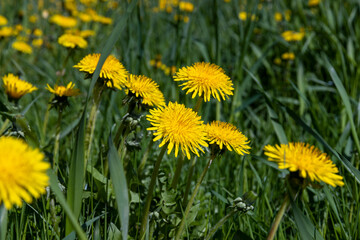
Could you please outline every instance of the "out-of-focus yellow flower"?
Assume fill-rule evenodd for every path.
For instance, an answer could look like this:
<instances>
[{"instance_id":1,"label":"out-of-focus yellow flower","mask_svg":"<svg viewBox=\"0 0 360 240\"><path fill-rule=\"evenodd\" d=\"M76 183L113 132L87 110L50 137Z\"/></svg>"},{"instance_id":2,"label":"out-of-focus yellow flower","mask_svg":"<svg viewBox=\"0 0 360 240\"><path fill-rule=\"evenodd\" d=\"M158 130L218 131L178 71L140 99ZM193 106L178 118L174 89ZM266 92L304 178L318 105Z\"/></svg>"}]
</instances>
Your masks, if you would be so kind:
<instances>
[{"instance_id":1,"label":"out-of-focus yellow flower","mask_svg":"<svg viewBox=\"0 0 360 240\"><path fill-rule=\"evenodd\" d=\"M14 42L13 41L12 48L16 50L27 54L31 54L32 52L32 47L30 45L23 41L18 41L18 40Z\"/></svg>"},{"instance_id":2,"label":"out-of-focus yellow flower","mask_svg":"<svg viewBox=\"0 0 360 240\"><path fill-rule=\"evenodd\" d=\"M80 36L84 38L89 38L87 37L93 36L95 35L95 31L93 30L82 30L84 31L80 31Z\"/></svg>"},{"instance_id":3,"label":"out-of-focus yellow flower","mask_svg":"<svg viewBox=\"0 0 360 240\"><path fill-rule=\"evenodd\" d=\"M2 153L0 157L0 204L4 204L5 208L9 210L14 206L12 205L22 206L22 200L28 203L32 203L32 198L38 198L47 191L45 189L49 183L49 178L45 172L50 168L50 164L44 161L44 154L38 149L34 149L28 146L23 140L12 137L4 137L0 137L0 152Z\"/></svg>"},{"instance_id":4,"label":"out-of-focus yellow flower","mask_svg":"<svg viewBox=\"0 0 360 240\"><path fill-rule=\"evenodd\" d=\"M179 9L182 11L188 12L192 12L194 9L194 5L192 3L183 1L180 1L179 4Z\"/></svg>"},{"instance_id":5,"label":"out-of-focus yellow flower","mask_svg":"<svg viewBox=\"0 0 360 240\"><path fill-rule=\"evenodd\" d=\"M232 1L230 0L224 0L224 2L228 3Z\"/></svg>"},{"instance_id":6,"label":"out-of-focus yellow flower","mask_svg":"<svg viewBox=\"0 0 360 240\"><path fill-rule=\"evenodd\" d=\"M55 14L57 15L53 15L50 19L50 23L51 22L55 24L64 28L71 28L76 26L77 25L77 21L76 18L65 16L61 16L63 15Z\"/></svg>"},{"instance_id":7,"label":"out-of-focus yellow flower","mask_svg":"<svg viewBox=\"0 0 360 240\"><path fill-rule=\"evenodd\" d=\"M243 11L241 12L240 12L238 16L240 20L245 21L249 18L253 21L256 20L256 15L252 14L248 14L247 12Z\"/></svg>"},{"instance_id":8,"label":"out-of-focus yellow flower","mask_svg":"<svg viewBox=\"0 0 360 240\"><path fill-rule=\"evenodd\" d=\"M111 18L98 15L96 16L94 16L93 19L95 22L99 22L103 24L111 25L112 24L112 20Z\"/></svg>"},{"instance_id":9,"label":"out-of-focus yellow flower","mask_svg":"<svg viewBox=\"0 0 360 240\"><path fill-rule=\"evenodd\" d=\"M280 65L282 61L281 58L278 57L274 59L274 63L278 65Z\"/></svg>"},{"instance_id":10,"label":"out-of-focus yellow flower","mask_svg":"<svg viewBox=\"0 0 360 240\"><path fill-rule=\"evenodd\" d=\"M3 26L8 24L8 22L7 18L1 15L0 16L0 26Z\"/></svg>"},{"instance_id":11,"label":"out-of-focus yellow flower","mask_svg":"<svg viewBox=\"0 0 360 240\"><path fill-rule=\"evenodd\" d=\"M263 6L260 2L257 6L258 10L260 10L264 7Z\"/></svg>"},{"instance_id":12,"label":"out-of-focus yellow flower","mask_svg":"<svg viewBox=\"0 0 360 240\"><path fill-rule=\"evenodd\" d=\"M315 7L319 5L320 1L321 0L309 0L308 2L308 6L311 7Z\"/></svg>"},{"instance_id":13,"label":"out-of-focus yellow flower","mask_svg":"<svg viewBox=\"0 0 360 240\"><path fill-rule=\"evenodd\" d=\"M0 30L0 38L3 37L9 37L13 35L14 35L14 31L12 27L3 26L5 27L1 27Z\"/></svg>"},{"instance_id":14,"label":"out-of-focus yellow flower","mask_svg":"<svg viewBox=\"0 0 360 240\"><path fill-rule=\"evenodd\" d=\"M189 17L187 16L175 14L174 16L174 20L177 21L184 21L185 23L189 21Z\"/></svg>"},{"instance_id":15,"label":"out-of-focus yellow flower","mask_svg":"<svg viewBox=\"0 0 360 240\"><path fill-rule=\"evenodd\" d=\"M29 22L34 23L37 21L37 16L35 15L31 15L29 18Z\"/></svg>"},{"instance_id":16,"label":"out-of-focus yellow flower","mask_svg":"<svg viewBox=\"0 0 360 240\"><path fill-rule=\"evenodd\" d=\"M300 41L304 38L305 34L306 33L302 30L301 32L290 31L286 31L281 34L281 35L284 39L284 40L289 42L294 41Z\"/></svg>"},{"instance_id":17,"label":"out-of-focus yellow flower","mask_svg":"<svg viewBox=\"0 0 360 240\"><path fill-rule=\"evenodd\" d=\"M58 43L63 46L70 48L74 48L77 47L82 48L86 48L87 46L87 42L83 37L76 35L68 34L64 34L58 38Z\"/></svg>"},{"instance_id":18,"label":"out-of-focus yellow flower","mask_svg":"<svg viewBox=\"0 0 360 240\"><path fill-rule=\"evenodd\" d=\"M42 30L37 28L37 29L34 30L33 34L38 37L41 37L43 34Z\"/></svg>"},{"instance_id":19,"label":"out-of-focus yellow flower","mask_svg":"<svg viewBox=\"0 0 360 240\"><path fill-rule=\"evenodd\" d=\"M281 13L279 12L275 12L274 17L275 21L278 22L282 21L283 19L283 17Z\"/></svg>"},{"instance_id":20,"label":"out-of-focus yellow flower","mask_svg":"<svg viewBox=\"0 0 360 240\"><path fill-rule=\"evenodd\" d=\"M35 39L32 40L32 45L35 47L41 47L43 44L43 39L39 38Z\"/></svg>"},{"instance_id":21,"label":"out-of-focus yellow flower","mask_svg":"<svg viewBox=\"0 0 360 240\"><path fill-rule=\"evenodd\" d=\"M286 10L284 14L285 15L285 19L286 21L290 21L292 12L290 11L292 10Z\"/></svg>"},{"instance_id":22,"label":"out-of-focus yellow flower","mask_svg":"<svg viewBox=\"0 0 360 240\"><path fill-rule=\"evenodd\" d=\"M295 54L291 52L285 52L287 53L283 53L281 56L282 59L287 60L294 60L295 58Z\"/></svg>"},{"instance_id":23,"label":"out-of-focus yellow flower","mask_svg":"<svg viewBox=\"0 0 360 240\"><path fill-rule=\"evenodd\" d=\"M78 15L79 19L84 22L88 22L92 21L92 19L91 15L90 15L86 13L80 12Z\"/></svg>"},{"instance_id":24,"label":"out-of-focus yellow flower","mask_svg":"<svg viewBox=\"0 0 360 240\"><path fill-rule=\"evenodd\" d=\"M88 6L88 7L92 5L94 5L99 1L95 0L80 0L80 2L86 6Z\"/></svg>"}]
</instances>

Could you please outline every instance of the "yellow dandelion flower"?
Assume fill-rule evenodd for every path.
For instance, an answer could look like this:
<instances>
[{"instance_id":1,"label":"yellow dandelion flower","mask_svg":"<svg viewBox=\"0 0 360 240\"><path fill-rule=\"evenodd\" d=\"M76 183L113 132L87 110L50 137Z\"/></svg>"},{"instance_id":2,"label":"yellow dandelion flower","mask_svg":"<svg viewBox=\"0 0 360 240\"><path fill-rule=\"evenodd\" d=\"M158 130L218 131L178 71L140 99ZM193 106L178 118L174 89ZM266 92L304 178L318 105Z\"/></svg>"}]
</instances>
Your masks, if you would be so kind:
<instances>
[{"instance_id":1,"label":"yellow dandelion flower","mask_svg":"<svg viewBox=\"0 0 360 240\"><path fill-rule=\"evenodd\" d=\"M283 19L283 17L281 13L279 12L275 12L274 17L274 18L276 22L281 22Z\"/></svg>"},{"instance_id":2,"label":"yellow dandelion flower","mask_svg":"<svg viewBox=\"0 0 360 240\"><path fill-rule=\"evenodd\" d=\"M76 26L77 24L77 19L72 17L65 16L57 14L55 15L54 15L50 18L50 22L55 24L61 27L66 28L71 28Z\"/></svg>"},{"instance_id":3,"label":"yellow dandelion flower","mask_svg":"<svg viewBox=\"0 0 360 240\"><path fill-rule=\"evenodd\" d=\"M24 95L28 93L30 93L38 89L30 83L20 79L18 76L14 76L13 74L9 73L9 74L3 77L3 82L6 94L7 94L9 98L14 99L19 99Z\"/></svg>"},{"instance_id":4,"label":"yellow dandelion flower","mask_svg":"<svg viewBox=\"0 0 360 240\"><path fill-rule=\"evenodd\" d=\"M14 35L14 31L12 27L5 27L7 26L0 28L0 38L3 37L9 37L13 35Z\"/></svg>"},{"instance_id":5,"label":"yellow dandelion flower","mask_svg":"<svg viewBox=\"0 0 360 240\"><path fill-rule=\"evenodd\" d=\"M274 63L277 65L280 65L282 62L281 58L278 57L274 59Z\"/></svg>"},{"instance_id":6,"label":"yellow dandelion flower","mask_svg":"<svg viewBox=\"0 0 360 240\"><path fill-rule=\"evenodd\" d=\"M75 35L69 34L62 34L58 39L58 43L63 46L70 48L74 48L77 47L82 48L86 48L87 46L87 42L83 37Z\"/></svg>"},{"instance_id":7,"label":"yellow dandelion flower","mask_svg":"<svg viewBox=\"0 0 360 240\"><path fill-rule=\"evenodd\" d=\"M40 37L43 35L43 31L42 30L37 28L38 29L35 29L33 33L35 36Z\"/></svg>"},{"instance_id":8,"label":"yellow dandelion flower","mask_svg":"<svg viewBox=\"0 0 360 240\"><path fill-rule=\"evenodd\" d=\"M160 90L158 84L153 81L152 79L145 76L139 76L131 74L130 74L126 83L127 91L125 93L129 95L130 93L134 94L137 98L141 98L142 102L142 104L145 104L149 106L155 106L159 107L165 105L165 99L162 92Z\"/></svg>"},{"instance_id":9,"label":"yellow dandelion flower","mask_svg":"<svg viewBox=\"0 0 360 240\"><path fill-rule=\"evenodd\" d=\"M8 24L8 22L7 18L1 15L0 16L0 26L3 26Z\"/></svg>"},{"instance_id":10,"label":"yellow dandelion flower","mask_svg":"<svg viewBox=\"0 0 360 240\"><path fill-rule=\"evenodd\" d=\"M214 121L211 123L206 125L205 130L207 135L206 136L209 140L209 144L217 144L221 150L225 144L227 150L232 151L233 148L235 152L241 155L249 154L249 149L252 148L248 145L249 141L247 137L243 134L232 124L218 121Z\"/></svg>"},{"instance_id":11,"label":"yellow dandelion flower","mask_svg":"<svg viewBox=\"0 0 360 240\"><path fill-rule=\"evenodd\" d=\"M233 84L230 79L225 73L223 69L217 65L203 62L198 62L189 67L184 67L180 69L176 73L174 77L174 81L187 81L179 86L183 86L182 90L188 89L186 94L193 92L192 97L193 99L197 94L201 97L203 94L205 102L210 100L210 94L220 102L220 95L224 101L228 95L233 95Z\"/></svg>"},{"instance_id":12,"label":"yellow dandelion flower","mask_svg":"<svg viewBox=\"0 0 360 240\"><path fill-rule=\"evenodd\" d=\"M128 74L125 68L121 62L113 56L109 55L105 61L100 72L100 78L104 80L107 86L111 88L116 88L121 90L124 85L125 87L126 79ZM89 54L82 59L78 64L73 66L83 72L87 73L92 76L96 68L98 62L100 58L100 54Z\"/></svg>"},{"instance_id":13,"label":"yellow dandelion flower","mask_svg":"<svg viewBox=\"0 0 360 240\"><path fill-rule=\"evenodd\" d=\"M241 11L243 12L240 12L238 16L240 20L245 21L247 18L247 12Z\"/></svg>"},{"instance_id":14,"label":"yellow dandelion flower","mask_svg":"<svg viewBox=\"0 0 360 240\"><path fill-rule=\"evenodd\" d=\"M67 86L61 86L55 85L54 89L53 87L52 89L48 83L46 89L57 96L62 97L67 97L76 96L80 94L80 93L79 89L74 89L75 85L74 83L70 82L69 82Z\"/></svg>"},{"instance_id":15,"label":"yellow dandelion flower","mask_svg":"<svg viewBox=\"0 0 360 240\"><path fill-rule=\"evenodd\" d=\"M295 58L295 54L291 52L285 52L287 53L283 53L281 56L282 59L287 60L294 60Z\"/></svg>"},{"instance_id":16,"label":"yellow dandelion flower","mask_svg":"<svg viewBox=\"0 0 360 240\"><path fill-rule=\"evenodd\" d=\"M29 18L29 22L34 23L36 23L37 19L38 19L36 15L31 15Z\"/></svg>"},{"instance_id":17,"label":"yellow dandelion flower","mask_svg":"<svg viewBox=\"0 0 360 240\"><path fill-rule=\"evenodd\" d=\"M91 15L82 12L78 14L79 19L83 22L88 22L92 21L92 19Z\"/></svg>"},{"instance_id":18,"label":"yellow dandelion flower","mask_svg":"<svg viewBox=\"0 0 360 240\"><path fill-rule=\"evenodd\" d=\"M319 5L320 1L321 0L309 0L308 2L308 6L311 7L315 7Z\"/></svg>"},{"instance_id":19,"label":"yellow dandelion flower","mask_svg":"<svg viewBox=\"0 0 360 240\"><path fill-rule=\"evenodd\" d=\"M162 140L159 146L160 148L167 143L169 143L168 148L168 153L169 155L175 145L175 157L177 157L180 146L182 152L190 160L190 151L199 156L198 150L204 152L201 146L207 147L205 134L203 122L196 112L191 109L187 108L182 104L169 102L168 106L161 108L150 110L150 115L147 115L147 119L151 124L153 126L146 130L155 131L154 136L156 136L153 141Z\"/></svg>"},{"instance_id":20,"label":"yellow dandelion flower","mask_svg":"<svg viewBox=\"0 0 360 240\"><path fill-rule=\"evenodd\" d=\"M23 41L15 41L14 43L13 41L12 48L13 48L18 51L21 52L28 54L31 54L32 52L32 47L30 45Z\"/></svg>"},{"instance_id":21,"label":"yellow dandelion flower","mask_svg":"<svg viewBox=\"0 0 360 240\"><path fill-rule=\"evenodd\" d=\"M79 33L81 37L86 38L91 37L89 36L93 36L95 35L95 31L93 30L81 30L83 31L79 31L81 32Z\"/></svg>"},{"instance_id":22,"label":"yellow dandelion flower","mask_svg":"<svg viewBox=\"0 0 360 240\"><path fill-rule=\"evenodd\" d=\"M188 12L192 12L194 9L194 5L192 3L184 1L180 1L179 4L179 9L182 11Z\"/></svg>"},{"instance_id":23,"label":"yellow dandelion flower","mask_svg":"<svg viewBox=\"0 0 360 240\"><path fill-rule=\"evenodd\" d=\"M45 155L37 149L32 149L22 140L12 137L0 137L0 152L5 153L0 155L0 204L4 204L6 209L11 209L13 205L22 206L22 199L28 203L32 203L32 197L37 198L46 192L45 187L48 186L49 178L46 173L47 169L49 169L50 165L49 163L43 161Z\"/></svg>"},{"instance_id":24,"label":"yellow dandelion flower","mask_svg":"<svg viewBox=\"0 0 360 240\"><path fill-rule=\"evenodd\" d=\"M32 40L32 45L36 47L41 47L43 44L43 39L39 38L37 39Z\"/></svg>"},{"instance_id":25,"label":"yellow dandelion flower","mask_svg":"<svg viewBox=\"0 0 360 240\"><path fill-rule=\"evenodd\" d=\"M289 42L294 41L301 41L305 36L305 32L303 31L299 32L291 31L286 31L281 34L281 35L284 39L284 40Z\"/></svg>"},{"instance_id":26,"label":"yellow dandelion flower","mask_svg":"<svg viewBox=\"0 0 360 240\"><path fill-rule=\"evenodd\" d=\"M269 145L265 146L265 155L269 157L269 161L277 162L280 169L287 169L292 172L298 172L300 177L305 178L309 177L311 181L322 181L334 187L337 186L342 186L344 185L342 176L338 175L339 171L335 164L332 162L327 154L322 152L317 148L308 144L297 142L299 143L293 143L277 145L273 146Z\"/></svg>"}]
</instances>

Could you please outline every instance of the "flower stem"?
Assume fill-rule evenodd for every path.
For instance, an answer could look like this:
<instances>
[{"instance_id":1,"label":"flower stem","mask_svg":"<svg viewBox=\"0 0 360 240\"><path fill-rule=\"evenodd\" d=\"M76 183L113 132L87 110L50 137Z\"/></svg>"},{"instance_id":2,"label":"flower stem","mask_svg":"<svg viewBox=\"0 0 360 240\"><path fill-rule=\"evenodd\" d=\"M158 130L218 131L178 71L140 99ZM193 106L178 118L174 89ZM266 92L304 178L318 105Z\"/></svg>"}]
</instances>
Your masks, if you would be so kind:
<instances>
[{"instance_id":1,"label":"flower stem","mask_svg":"<svg viewBox=\"0 0 360 240\"><path fill-rule=\"evenodd\" d=\"M191 182L194 170L195 165L197 158L197 156L196 156L192 159L191 164L191 165L188 172L187 182L184 194L183 199L182 205L185 206L187 203L189 193L191 184Z\"/></svg>"},{"instance_id":2,"label":"flower stem","mask_svg":"<svg viewBox=\"0 0 360 240\"><path fill-rule=\"evenodd\" d=\"M180 239L186 223L187 217L190 211L196 196L202 182L213 160L215 159L216 155L212 155L209 160L201 175L198 180L192 195L188 203L184 214L178 230L176 234L175 240L179 240Z\"/></svg>"},{"instance_id":3,"label":"flower stem","mask_svg":"<svg viewBox=\"0 0 360 240\"><path fill-rule=\"evenodd\" d=\"M276 233L279 225L286 210L289 204L289 198L290 197L286 196L283 203L282 204L279 211L278 212L273 223L268 235L267 240L271 240L274 239Z\"/></svg>"},{"instance_id":4,"label":"flower stem","mask_svg":"<svg viewBox=\"0 0 360 240\"><path fill-rule=\"evenodd\" d=\"M215 234L218 229L219 228L225 223L227 219L231 217L236 213L236 209L234 209L230 211L226 216L219 220L219 222L210 230L208 234L205 238L205 240L207 240L211 239L211 237Z\"/></svg>"},{"instance_id":5,"label":"flower stem","mask_svg":"<svg viewBox=\"0 0 360 240\"><path fill-rule=\"evenodd\" d=\"M89 120L86 131L85 144L86 153L85 158L85 166L86 166L89 159L90 154L92 145L92 139L93 139L96 122L97 112L100 104L101 96L105 87L105 85L100 81L98 81L95 86L94 89L93 98L94 96L93 103L90 113Z\"/></svg>"},{"instance_id":6,"label":"flower stem","mask_svg":"<svg viewBox=\"0 0 360 240\"><path fill-rule=\"evenodd\" d=\"M166 143L162 148L160 153L155 164L152 174L151 179L149 186L148 191L146 198L144 213L142 219L141 224L140 235L140 239L144 239L146 231L148 221L149 211L152 199L153 193L153 191L155 187L156 180L160 166L161 162L166 151L167 147L169 143Z\"/></svg>"},{"instance_id":7,"label":"flower stem","mask_svg":"<svg viewBox=\"0 0 360 240\"><path fill-rule=\"evenodd\" d=\"M143 156L140 164L137 171L138 176L141 176L143 170L145 165L150 151L153 145L154 141L153 142L152 137L151 135L151 139L147 148Z\"/></svg>"},{"instance_id":8,"label":"flower stem","mask_svg":"<svg viewBox=\"0 0 360 240\"><path fill-rule=\"evenodd\" d=\"M56 132L54 148L53 152L54 162L54 171L56 175L57 173L59 162L59 153L60 135L61 126L62 114L62 110L59 110L58 119L56 127Z\"/></svg>"},{"instance_id":9,"label":"flower stem","mask_svg":"<svg viewBox=\"0 0 360 240\"><path fill-rule=\"evenodd\" d=\"M204 99L203 95L202 97L201 95L198 99L194 108L194 111L198 113L200 109L202 103Z\"/></svg>"},{"instance_id":10,"label":"flower stem","mask_svg":"<svg viewBox=\"0 0 360 240\"><path fill-rule=\"evenodd\" d=\"M175 189L177 185L181 172L184 161L184 155L182 154L181 153L177 160L177 163L175 173L171 184L171 188Z\"/></svg>"}]
</instances>

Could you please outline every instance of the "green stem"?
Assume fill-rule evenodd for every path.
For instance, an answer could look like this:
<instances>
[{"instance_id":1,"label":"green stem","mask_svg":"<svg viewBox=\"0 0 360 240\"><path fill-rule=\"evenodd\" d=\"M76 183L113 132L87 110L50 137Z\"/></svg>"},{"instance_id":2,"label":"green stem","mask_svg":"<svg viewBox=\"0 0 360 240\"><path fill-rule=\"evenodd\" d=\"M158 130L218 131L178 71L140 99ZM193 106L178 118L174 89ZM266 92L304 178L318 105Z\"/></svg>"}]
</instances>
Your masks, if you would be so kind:
<instances>
[{"instance_id":1,"label":"green stem","mask_svg":"<svg viewBox=\"0 0 360 240\"><path fill-rule=\"evenodd\" d=\"M184 214L178 230L176 235L175 240L179 240L181 238L187 219L187 217L190 211L196 196L202 182L213 160L215 159L216 155L212 155L209 160L201 175L198 180L193 193L188 203Z\"/></svg>"},{"instance_id":2,"label":"green stem","mask_svg":"<svg viewBox=\"0 0 360 240\"><path fill-rule=\"evenodd\" d=\"M54 170L55 174L57 174L59 158L59 150L61 126L62 114L62 110L59 110L58 120L57 123L56 128L56 132L54 148L53 154L54 158Z\"/></svg>"},{"instance_id":3,"label":"green stem","mask_svg":"<svg viewBox=\"0 0 360 240\"><path fill-rule=\"evenodd\" d=\"M219 222L210 230L208 234L205 238L205 240L207 240L211 239L211 237L215 234L218 229L219 228L225 223L227 219L231 217L236 213L236 209L234 209L230 211L226 216L219 220Z\"/></svg>"},{"instance_id":4,"label":"green stem","mask_svg":"<svg viewBox=\"0 0 360 240\"><path fill-rule=\"evenodd\" d=\"M148 221L149 211L152 199L153 193L155 186L156 180L160 166L161 162L166 151L168 146L169 142L163 146L155 164L152 174L151 179L148 190L148 195L147 193L146 199L143 217L142 218L140 233L140 239L144 239L146 231Z\"/></svg>"},{"instance_id":5,"label":"green stem","mask_svg":"<svg viewBox=\"0 0 360 240\"><path fill-rule=\"evenodd\" d=\"M152 148L154 141L152 140L152 136L149 138L151 139L147 148L143 156L140 164L137 171L138 176L140 176L141 175L145 165L148 157L149 155L149 153Z\"/></svg>"},{"instance_id":6,"label":"green stem","mask_svg":"<svg viewBox=\"0 0 360 240\"><path fill-rule=\"evenodd\" d=\"M183 198L182 206L183 205L184 207L187 203L189 193L191 184L191 182L194 170L197 158L197 156L196 156L192 159L190 168L188 172L187 182L184 195Z\"/></svg>"},{"instance_id":7,"label":"green stem","mask_svg":"<svg viewBox=\"0 0 360 240\"><path fill-rule=\"evenodd\" d=\"M181 172L184 161L184 155L180 153L180 155L177 160L177 163L175 173L171 184L171 188L175 189L177 185Z\"/></svg>"},{"instance_id":8,"label":"green stem","mask_svg":"<svg viewBox=\"0 0 360 240\"><path fill-rule=\"evenodd\" d=\"M85 144L86 153L85 156L85 166L86 166L91 152L92 144L96 122L97 112L100 104L101 96L105 87L106 87L104 83L100 81L97 81L96 86L95 84L93 96L94 97L93 102L90 113L89 120L86 131Z\"/></svg>"},{"instance_id":9,"label":"green stem","mask_svg":"<svg viewBox=\"0 0 360 240\"><path fill-rule=\"evenodd\" d=\"M47 125L49 117L50 109L51 109L51 105L49 103L48 106L44 116L43 127L42 131L43 135L43 142L45 142L46 136Z\"/></svg>"},{"instance_id":10,"label":"green stem","mask_svg":"<svg viewBox=\"0 0 360 240\"><path fill-rule=\"evenodd\" d=\"M276 216L272 226L270 230L268 235L267 240L271 240L274 239L276 233L279 225L286 210L289 204L289 198L290 197L286 196L283 203L282 204L280 209Z\"/></svg>"},{"instance_id":11,"label":"green stem","mask_svg":"<svg viewBox=\"0 0 360 240\"><path fill-rule=\"evenodd\" d=\"M203 95L199 97L194 108L195 113L196 112L199 112L201 106L204 99Z\"/></svg>"},{"instance_id":12,"label":"green stem","mask_svg":"<svg viewBox=\"0 0 360 240\"><path fill-rule=\"evenodd\" d=\"M6 239L7 227L8 218L7 216L8 214L7 209L6 209L4 204L1 204L0 207L0 240L4 240Z\"/></svg>"}]
</instances>

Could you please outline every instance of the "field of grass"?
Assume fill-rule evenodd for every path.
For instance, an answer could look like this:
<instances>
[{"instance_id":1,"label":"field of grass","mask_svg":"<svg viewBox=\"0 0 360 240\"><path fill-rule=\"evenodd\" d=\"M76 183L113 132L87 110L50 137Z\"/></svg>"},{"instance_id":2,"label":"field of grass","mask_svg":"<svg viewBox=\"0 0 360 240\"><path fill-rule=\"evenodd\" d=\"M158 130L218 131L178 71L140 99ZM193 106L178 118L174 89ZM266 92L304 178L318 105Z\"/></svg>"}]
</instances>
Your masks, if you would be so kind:
<instances>
[{"instance_id":1,"label":"field of grass","mask_svg":"<svg viewBox=\"0 0 360 240\"><path fill-rule=\"evenodd\" d=\"M26 161L26 157L0 146L0 239L282 239L360 239L360 131L360 54L359 2L355 0L333 1L283 0L271 1L211 0L64 0L0 0L0 102L0 139L9 136L24 139L27 144L43 153L50 167L45 174L50 178L45 192L22 205L5 207L7 185L25 177L23 171L7 167L7 161ZM147 129L153 126L149 118L157 108L163 109L169 106L169 102L182 104L188 109L195 109L205 125L215 120L233 124L249 141L249 154L240 154L235 151L215 151L219 146L212 144L199 150L199 158L191 151L189 160L181 147L176 158L174 149L168 154L166 144L153 140L157 133ZM300 171L282 169L264 153L264 147L293 142L308 143L326 153L338 169L343 183L334 187L325 182L302 177ZM209 102L182 89L181 82L173 80L180 70L199 62L217 64L231 80L233 91L219 101L212 95ZM100 69L109 55L116 57L130 74L146 76L156 82L165 99L166 106L148 106L124 83L121 90L100 76ZM9 96L4 79L10 72L38 88L18 99ZM75 67L86 55L101 52L96 71L86 74ZM65 86L73 82L81 94L72 93L69 97L57 97L46 87ZM311 159L303 167L327 177L326 166ZM58 39L65 33L80 37L67 46ZM16 47L16 41L29 44ZM178 121L175 113L169 120ZM59 22L53 17L61 14Z\"/></svg>"}]
</instances>

